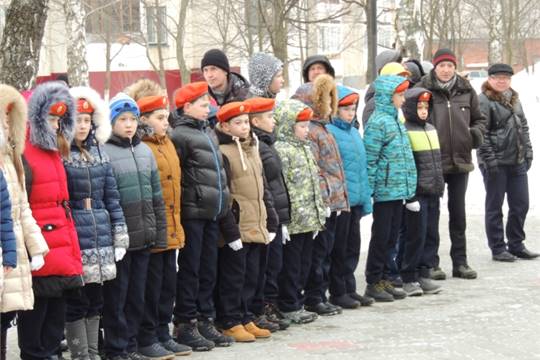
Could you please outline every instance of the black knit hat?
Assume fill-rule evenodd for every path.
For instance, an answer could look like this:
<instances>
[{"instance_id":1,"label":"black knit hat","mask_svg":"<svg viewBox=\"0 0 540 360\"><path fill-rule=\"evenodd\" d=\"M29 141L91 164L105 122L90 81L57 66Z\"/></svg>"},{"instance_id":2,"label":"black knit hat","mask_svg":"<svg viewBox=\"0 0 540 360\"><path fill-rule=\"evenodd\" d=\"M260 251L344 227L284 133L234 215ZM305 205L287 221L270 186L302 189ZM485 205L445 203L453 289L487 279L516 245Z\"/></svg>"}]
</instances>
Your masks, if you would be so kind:
<instances>
[{"instance_id":1,"label":"black knit hat","mask_svg":"<svg viewBox=\"0 0 540 360\"><path fill-rule=\"evenodd\" d=\"M224 52L218 49L211 49L206 52L203 57L201 61L201 70L206 66L212 65L218 67L222 69L228 73L230 72L230 68L228 59Z\"/></svg>"},{"instance_id":2,"label":"black knit hat","mask_svg":"<svg viewBox=\"0 0 540 360\"><path fill-rule=\"evenodd\" d=\"M444 61L448 61L452 62L456 67L457 65L457 60L456 56L453 51L447 48L443 48L436 51L433 57L432 63L435 68L439 63Z\"/></svg>"},{"instance_id":3,"label":"black knit hat","mask_svg":"<svg viewBox=\"0 0 540 360\"><path fill-rule=\"evenodd\" d=\"M488 69L488 75L490 75L490 76L495 74L502 73L510 75L514 75L514 73L513 69L510 65L502 63L495 63L497 64L492 64Z\"/></svg>"}]
</instances>

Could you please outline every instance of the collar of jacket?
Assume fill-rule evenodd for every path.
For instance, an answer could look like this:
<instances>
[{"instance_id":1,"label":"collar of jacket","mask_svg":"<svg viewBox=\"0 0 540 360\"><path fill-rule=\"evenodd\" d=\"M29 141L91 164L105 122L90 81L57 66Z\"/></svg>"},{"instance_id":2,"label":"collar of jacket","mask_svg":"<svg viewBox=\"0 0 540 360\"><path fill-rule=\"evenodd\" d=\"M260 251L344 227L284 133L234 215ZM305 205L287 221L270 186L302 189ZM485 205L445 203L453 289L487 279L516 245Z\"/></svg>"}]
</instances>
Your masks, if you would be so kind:
<instances>
[{"instance_id":1,"label":"collar of jacket","mask_svg":"<svg viewBox=\"0 0 540 360\"><path fill-rule=\"evenodd\" d=\"M207 127L209 123L208 122L207 120L202 121L185 114L178 114L176 111L173 116L173 120L171 126L173 128L174 128L181 125L199 129L201 130Z\"/></svg>"},{"instance_id":2,"label":"collar of jacket","mask_svg":"<svg viewBox=\"0 0 540 360\"><path fill-rule=\"evenodd\" d=\"M424 76L417 86L421 86L428 89L428 90L445 94L447 97L451 94L448 91L439 87L436 81L434 69L432 71ZM457 94L459 94L474 91L474 90L470 84L470 82L458 74L456 74L456 82L451 92Z\"/></svg>"},{"instance_id":3,"label":"collar of jacket","mask_svg":"<svg viewBox=\"0 0 540 360\"><path fill-rule=\"evenodd\" d=\"M247 80L243 76L239 74L234 72L230 72L227 78L227 87L226 91L222 94L223 96L223 104L218 104L220 106L228 102L230 97L234 94L234 92L243 87L249 88L249 84ZM209 87L209 93L212 97L212 98L216 99L215 92Z\"/></svg>"},{"instance_id":4,"label":"collar of jacket","mask_svg":"<svg viewBox=\"0 0 540 360\"><path fill-rule=\"evenodd\" d=\"M269 145L270 145L274 144L276 140L275 135L274 133L270 133L257 127L252 126L252 129L253 133L257 136L259 140Z\"/></svg>"},{"instance_id":5,"label":"collar of jacket","mask_svg":"<svg viewBox=\"0 0 540 360\"><path fill-rule=\"evenodd\" d=\"M349 130L352 128L353 124L352 122L349 123L338 117L334 117L330 123L341 129L345 130Z\"/></svg>"},{"instance_id":6,"label":"collar of jacket","mask_svg":"<svg viewBox=\"0 0 540 360\"><path fill-rule=\"evenodd\" d=\"M140 136L136 135L131 139L123 137L121 137L113 133L108 141L108 143L110 143L120 147L126 148L138 145L141 141Z\"/></svg>"},{"instance_id":7,"label":"collar of jacket","mask_svg":"<svg viewBox=\"0 0 540 360\"><path fill-rule=\"evenodd\" d=\"M514 89L510 88L512 95L509 102L502 93L497 91L491 87L491 86L487 80L482 85L482 91L489 100L497 102L511 109L512 109L519 100L519 95Z\"/></svg>"}]
</instances>

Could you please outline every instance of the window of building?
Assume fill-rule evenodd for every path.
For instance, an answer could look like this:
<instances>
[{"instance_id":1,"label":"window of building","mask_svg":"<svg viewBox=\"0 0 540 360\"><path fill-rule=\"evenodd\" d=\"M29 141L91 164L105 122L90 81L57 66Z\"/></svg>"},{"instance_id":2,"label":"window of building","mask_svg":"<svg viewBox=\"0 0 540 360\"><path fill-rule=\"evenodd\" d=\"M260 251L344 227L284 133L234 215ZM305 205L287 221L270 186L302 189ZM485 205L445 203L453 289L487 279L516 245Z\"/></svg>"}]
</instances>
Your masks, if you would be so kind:
<instances>
[{"instance_id":1,"label":"window of building","mask_svg":"<svg viewBox=\"0 0 540 360\"><path fill-rule=\"evenodd\" d=\"M147 32L147 42L150 44L167 44L167 15L165 6L147 7L146 10Z\"/></svg>"},{"instance_id":2,"label":"window of building","mask_svg":"<svg viewBox=\"0 0 540 360\"><path fill-rule=\"evenodd\" d=\"M319 43L318 45L320 53L335 53L341 51L342 41L342 27L340 23L328 23L326 24L320 24L318 28L319 33L318 35Z\"/></svg>"},{"instance_id":3,"label":"window of building","mask_svg":"<svg viewBox=\"0 0 540 360\"><path fill-rule=\"evenodd\" d=\"M140 0L122 0L113 2L101 0L85 0L87 17L86 30L88 35L106 35L109 31L111 35L116 35L130 33L140 33L141 29L140 8Z\"/></svg>"}]
</instances>

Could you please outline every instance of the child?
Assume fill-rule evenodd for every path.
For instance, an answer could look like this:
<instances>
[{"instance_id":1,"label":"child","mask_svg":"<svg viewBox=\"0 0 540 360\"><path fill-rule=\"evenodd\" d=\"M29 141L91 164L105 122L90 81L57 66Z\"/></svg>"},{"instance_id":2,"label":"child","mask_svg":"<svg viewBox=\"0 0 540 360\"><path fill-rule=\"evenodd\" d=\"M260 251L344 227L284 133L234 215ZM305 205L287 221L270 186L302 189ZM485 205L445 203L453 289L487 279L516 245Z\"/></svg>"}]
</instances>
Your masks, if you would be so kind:
<instances>
[{"instance_id":1,"label":"child","mask_svg":"<svg viewBox=\"0 0 540 360\"><path fill-rule=\"evenodd\" d=\"M0 161L2 165L2 171L6 180L11 202L11 216L13 220L16 243L17 266L4 275L4 286L0 303L1 319L0 358L5 360L7 332L18 311L32 310L34 303L34 294L32 288L31 270L38 270L38 266L48 251L48 247L39 227L32 215L29 205L25 185L24 170L21 156L24 149L27 117L27 108L23 96L13 87L6 85L0 85L0 110L6 115L1 117L0 132L4 133L5 142L0 147ZM33 259L30 265L29 255Z\"/></svg>"},{"instance_id":2,"label":"child","mask_svg":"<svg viewBox=\"0 0 540 360\"><path fill-rule=\"evenodd\" d=\"M272 55L264 53L256 53L249 59L248 69L250 84L248 98L255 97L260 97L274 99L284 85L283 72L283 62Z\"/></svg>"},{"instance_id":3,"label":"child","mask_svg":"<svg viewBox=\"0 0 540 360\"><path fill-rule=\"evenodd\" d=\"M138 340L140 353L150 359L157 358L162 359L171 355L187 355L192 352L190 347L176 343L171 337L169 327L172 317L176 287L176 250L182 248L184 244L184 232L180 222L181 180L180 165L175 147L167 135L169 111L169 102L166 96L166 92L156 83L147 79L141 79L127 88L126 93L137 101L141 114L138 130L141 134L143 142L150 147L158 166L167 219L167 249L155 249L151 251L145 291L145 312L139 332Z\"/></svg>"},{"instance_id":4,"label":"child","mask_svg":"<svg viewBox=\"0 0 540 360\"><path fill-rule=\"evenodd\" d=\"M325 74L318 75L313 83L303 84L294 96L303 99L304 103L312 108L314 112L314 117L310 123L309 139L313 154L319 168L321 192L327 208L327 218L324 229L318 235L313 245L312 263L305 291L305 298L306 310L322 315L335 315L341 313L341 308L332 304L327 301L326 293L329 285L329 278L330 258L335 239L336 217L343 211L349 211L349 205L345 179L343 165L336 142L325 126L330 120L331 115L336 113L337 105L336 86L332 76Z\"/></svg>"},{"instance_id":5,"label":"child","mask_svg":"<svg viewBox=\"0 0 540 360\"><path fill-rule=\"evenodd\" d=\"M364 135L368 168L368 177L370 186L373 190L373 221L365 274L367 285L365 295L373 298L377 301L392 301L406 297L406 293L401 289L394 288L389 281L383 280L383 275L387 258L388 251L395 245L402 218L403 203L414 196L416 181L416 169L406 129L398 118L398 110L404 102L404 92L408 87L408 82L404 77L393 75L384 75L379 77L374 81L375 93L375 110L369 119Z\"/></svg>"},{"instance_id":6,"label":"child","mask_svg":"<svg viewBox=\"0 0 540 360\"><path fill-rule=\"evenodd\" d=\"M265 201L265 182L261 160L257 149L258 140L251 134L248 115L250 106L242 102L232 102L221 107L217 114L218 121L215 130L223 157L231 198L231 211L221 222L222 235L227 245L220 249L219 260L219 278L218 297L220 301L220 319L224 329L223 333L234 338L238 342L250 342L258 338L270 338L270 331L260 328L253 323L255 316L252 311L253 301L258 288L261 252L268 243L274 239L277 226L277 219L267 222L267 205Z\"/></svg>"},{"instance_id":7,"label":"child","mask_svg":"<svg viewBox=\"0 0 540 360\"><path fill-rule=\"evenodd\" d=\"M98 333L103 304L103 283L116 277L116 261L120 261L129 243L128 233L112 168L103 146L111 134L108 106L93 89L86 87L76 87L69 90L77 104L77 118L75 126L75 135L71 145L70 157L64 159L70 196L70 205L78 236L82 257L85 286L79 291L67 297L66 326L66 338L72 359L83 359L98 356Z\"/></svg>"},{"instance_id":8,"label":"child","mask_svg":"<svg viewBox=\"0 0 540 360\"><path fill-rule=\"evenodd\" d=\"M43 266L43 258L39 255L32 259L33 267L40 270L33 271L32 287L34 291L35 299L33 310L18 312L18 338L22 359L47 358L55 356L64 335L65 309L64 291L81 287L83 283L83 271L79 243L69 204L68 184L62 158L69 156L70 149L69 145L73 136L76 110L74 102L64 82L47 82L37 87L31 96L28 106L29 129L23 159L29 202L32 213L50 249Z\"/></svg>"},{"instance_id":9,"label":"child","mask_svg":"<svg viewBox=\"0 0 540 360\"><path fill-rule=\"evenodd\" d=\"M117 275L115 279L106 283L104 287L104 296L103 327L105 331L104 349L107 357L124 356L135 358L139 353L137 339L139 328L144 312L145 287L151 248L163 249L167 246L165 210L161 190L159 174L155 160L149 147L142 142L137 130L139 108L133 99L123 93L119 93L111 100L109 105L113 134L104 147L110 159L120 195L120 204L123 209L129 236L129 245L127 253L117 263Z\"/></svg>"},{"instance_id":10,"label":"child","mask_svg":"<svg viewBox=\"0 0 540 360\"><path fill-rule=\"evenodd\" d=\"M218 146L209 132L207 117L209 113L209 104L208 85L204 82L195 82L180 88L175 95L176 112L172 115L171 126L171 139L175 145L182 169L182 222L186 239L185 246L179 252L175 307L173 311L177 343L189 346L195 351L210 351L216 346L230 346L235 340L218 332L213 324L216 314L213 298L217 274L217 260L219 229L218 221L228 210L229 194L222 156Z\"/></svg>"},{"instance_id":11,"label":"child","mask_svg":"<svg viewBox=\"0 0 540 360\"><path fill-rule=\"evenodd\" d=\"M274 99L253 98L245 101L250 107L249 115L251 128L259 140L259 151L269 192L272 199L273 205L278 217L279 225L276 237L263 251L261 262L262 287L258 292L254 311L259 317L254 323L258 326L273 331L279 329L284 330L290 325L290 321L281 318L277 310L278 288L277 278L282 266L282 243L290 240L286 226L290 220L290 204L282 172L282 164L277 151L274 146L275 140L274 130L275 122L273 115L273 110L275 103Z\"/></svg>"},{"instance_id":12,"label":"child","mask_svg":"<svg viewBox=\"0 0 540 360\"><path fill-rule=\"evenodd\" d=\"M440 292L441 288L430 279L430 271L436 264L439 242L439 199L444 191L444 182L442 170L439 140L435 127L428 122L431 108L431 92L423 88L414 88L405 92L405 100L402 110L406 120L405 124L414 156L417 172L416 196L408 200L406 207L406 239L404 243L403 255L400 272L403 282L403 290L410 296L426 294L434 294Z\"/></svg>"},{"instance_id":13,"label":"child","mask_svg":"<svg viewBox=\"0 0 540 360\"><path fill-rule=\"evenodd\" d=\"M276 140L275 147L281 159L283 168L283 174L288 191L291 209L291 218L288 228L290 239L283 247L283 266L278 278L279 288L278 308L284 317L297 324L309 323L317 319L317 314L304 310L302 292L304 288L311 265L311 256L314 238L318 232L324 228L325 218L325 208L319 182L319 172L313 156L308 138L309 128L309 121L313 115L311 109L297 100L286 100L279 103L275 110L274 115L276 122Z\"/></svg>"},{"instance_id":14,"label":"child","mask_svg":"<svg viewBox=\"0 0 540 360\"><path fill-rule=\"evenodd\" d=\"M361 295L357 293L354 273L358 264L360 252L360 218L372 212L371 195L372 191L367 181L367 163L365 149L361 136L355 126L359 95L344 86L338 85L338 113L326 127L334 137L338 145L340 154L343 164L350 208L350 212L343 212L337 217L336 226L336 239L332 253L330 273L330 302L343 308L351 309L361 305L366 306L373 304L373 299Z\"/></svg>"}]
</instances>

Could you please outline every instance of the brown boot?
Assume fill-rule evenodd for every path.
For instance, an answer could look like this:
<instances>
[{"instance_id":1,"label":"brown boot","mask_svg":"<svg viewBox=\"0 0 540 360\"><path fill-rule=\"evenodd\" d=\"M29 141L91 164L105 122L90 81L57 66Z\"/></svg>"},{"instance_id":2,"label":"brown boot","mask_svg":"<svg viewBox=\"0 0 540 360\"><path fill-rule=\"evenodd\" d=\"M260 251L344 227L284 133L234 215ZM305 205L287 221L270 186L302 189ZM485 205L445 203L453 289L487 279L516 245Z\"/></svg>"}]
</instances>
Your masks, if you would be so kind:
<instances>
[{"instance_id":1,"label":"brown boot","mask_svg":"<svg viewBox=\"0 0 540 360\"><path fill-rule=\"evenodd\" d=\"M234 338L236 342L252 342L256 340L256 337L249 332L241 325L237 325L233 327L228 329L223 330L223 334L227 336Z\"/></svg>"},{"instance_id":2,"label":"brown boot","mask_svg":"<svg viewBox=\"0 0 540 360\"><path fill-rule=\"evenodd\" d=\"M248 324L244 325L245 330L257 338L267 338L271 337L271 332L268 330L257 327L253 322L249 322Z\"/></svg>"}]
</instances>

